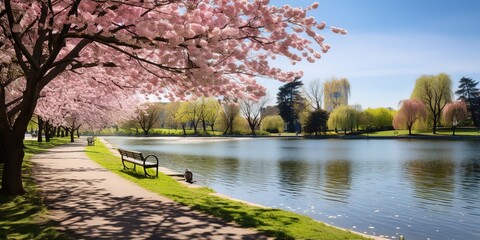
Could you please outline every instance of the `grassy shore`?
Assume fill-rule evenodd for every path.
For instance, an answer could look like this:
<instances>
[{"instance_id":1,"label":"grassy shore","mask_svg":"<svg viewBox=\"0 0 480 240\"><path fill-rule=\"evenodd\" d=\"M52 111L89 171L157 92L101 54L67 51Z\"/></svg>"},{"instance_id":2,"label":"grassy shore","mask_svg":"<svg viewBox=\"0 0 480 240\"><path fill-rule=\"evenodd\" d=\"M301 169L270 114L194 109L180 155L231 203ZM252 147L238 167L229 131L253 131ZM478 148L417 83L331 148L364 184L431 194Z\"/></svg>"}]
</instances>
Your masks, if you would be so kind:
<instances>
[{"instance_id":1,"label":"grassy shore","mask_svg":"<svg viewBox=\"0 0 480 240\"><path fill-rule=\"evenodd\" d=\"M211 195L214 191L206 187L200 188L190 188L165 175L160 173L158 178L145 178L141 172L133 173L129 171L124 171L119 157L115 156L98 140L96 146L91 146L87 147L87 155L92 159L107 169L147 189L165 196L181 204L189 206L194 209L223 219L227 221L233 221L244 227L257 229L262 232L278 239L366 239L359 235L329 226L302 215L277 209L255 207L236 201Z\"/></svg>"},{"instance_id":2,"label":"grassy shore","mask_svg":"<svg viewBox=\"0 0 480 240\"><path fill-rule=\"evenodd\" d=\"M56 231L55 228L56 224L46 218L46 209L43 203L32 175L32 164L29 159L34 155L42 152L49 148L69 142L68 138L54 139L49 142L39 143L35 141L25 140L26 147L23 168L23 177L24 187L27 193L21 196L11 197L0 196L0 239L53 239L57 240L64 239L68 239L66 236ZM1 182L1 173L3 173L3 164L0 164L0 184Z\"/></svg>"},{"instance_id":3,"label":"grassy shore","mask_svg":"<svg viewBox=\"0 0 480 240\"><path fill-rule=\"evenodd\" d=\"M453 130L449 129L439 128L441 129L438 129L436 134L433 134L432 131L421 130L412 130L412 135L417 136L428 136L433 137L437 136L441 137L446 136L452 136L452 131ZM375 137L387 137L404 136L408 136L408 130L391 130L387 131L380 131L376 132L368 133L368 136ZM480 138L480 132L478 129L474 128L460 128L455 131L455 136L459 137L464 136L479 136ZM363 136L367 136L367 134L362 134Z\"/></svg>"}]
</instances>

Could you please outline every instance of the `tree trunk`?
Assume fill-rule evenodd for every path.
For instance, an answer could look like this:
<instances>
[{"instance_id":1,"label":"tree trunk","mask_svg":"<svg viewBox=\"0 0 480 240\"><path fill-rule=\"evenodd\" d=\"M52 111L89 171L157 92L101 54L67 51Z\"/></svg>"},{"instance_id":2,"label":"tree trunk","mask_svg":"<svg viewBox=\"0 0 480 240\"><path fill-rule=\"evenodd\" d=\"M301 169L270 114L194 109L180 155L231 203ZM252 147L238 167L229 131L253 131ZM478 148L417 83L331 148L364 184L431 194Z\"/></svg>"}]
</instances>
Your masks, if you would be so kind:
<instances>
[{"instance_id":1,"label":"tree trunk","mask_svg":"<svg viewBox=\"0 0 480 240\"><path fill-rule=\"evenodd\" d=\"M454 125L452 128L452 135L455 136L456 127Z\"/></svg>"},{"instance_id":2,"label":"tree trunk","mask_svg":"<svg viewBox=\"0 0 480 240\"><path fill-rule=\"evenodd\" d=\"M197 128L198 122L196 123L195 119L192 123L192 124L194 128L194 133L196 136L197 132Z\"/></svg>"},{"instance_id":3,"label":"tree trunk","mask_svg":"<svg viewBox=\"0 0 480 240\"><path fill-rule=\"evenodd\" d=\"M79 128L79 126L76 130L77 137L80 138Z\"/></svg>"},{"instance_id":4,"label":"tree trunk","mask_svg":"<svg viewBox=\"0 0 480 240\"><path fill-rule=\"evenodd\" d=\"M18 195L25 193L22 182L22 176L21 172L24 155L23 142L23 136L5 133L2 133L2 139L0 142L0 158L1 158L0 162L4 162L2 180L2 186L0 192L0 194L13 196Z\"/></svg>"},{"instance_id":5,"label":"tree trunk","mask_svg":"<svg viewBox=\"0 0 480 240\"><path fill-rule=\"evenodd\" d=\"M184 136L185 134L186 136L186 133L185 124L181 124Z\"/></svg>"},{"instance_id":6,"label":"tree trunk","mask_svg":"<svg viewBox=\"0 0 480 240\"><path fill-rule=\"evenodd\" d=\"M70 130L70 139L73 144L74 141L74 136L75 130L76 129L72 128Z\"/></svg>"},{"instance_id":7,"label":"tree trunk","mask_svg":"<svg viewBox=\"0 0 480 240\"><path fill-rule=\"evenodd\" d=\"M1 145L2 161L4 162L3 166L2 187L0 191L1 195L12 195L12 196L24 194L25 190L23 189L22 178L22 168L23 158L25 154L23 150L23 139L11 139L8 141L2 141Z\"/></svg>"},{"instance_id":8,"label":"tree trunk","mask_svg":"<svg viewBox=\"0 0 480 240\"><path fill-rule=\"evenodd\" d=\"M205 119L202 118L202 122L203 130L206 134L207 130L206 129L207 127L206 128L206 123Z\"/></svg>"},{"instance_id":9,"label":"tree trunk","mask_svg":"<svg viewBox=\"0 0 480 240\"><path fill-rule=\"evenodd\" d=\"M51 127L49 121L46 121L45 124L45 140L46 142L50 142L50 135Z\"/></svg>"},{"instance_id":10,"label":"tree trunk","mask_svg":"<svg viewBox=\"0 0 480 240\"><path fill-rule=\"evenodd\" d=\"M56 136L56 137L60 137L61 127L57 127ZM62 137L63 137L63 136L62 135Z\"/></svg>"},{"instance_id":11,"label":"tree trunk","mask_svg":"<svg viewBox=\"0 0 480 240\"><path fill-rule=\"evenodd\" d=\"M42 142L42 134L44 126L44 122L39 116L38 119L38 129L37 140L38 142Z\"/></svg>"},{"instance_id":12,"label":"tree trunk","mask_svg":"<svg viewBox=\"0 0 480 240\"><path fill-rule=\"evenodd\" d=\"M433 134L436 134L437 126L437 124L438 118L435 114L433 120L433 125L432 130Z\"/></svg>"}]
</instances>

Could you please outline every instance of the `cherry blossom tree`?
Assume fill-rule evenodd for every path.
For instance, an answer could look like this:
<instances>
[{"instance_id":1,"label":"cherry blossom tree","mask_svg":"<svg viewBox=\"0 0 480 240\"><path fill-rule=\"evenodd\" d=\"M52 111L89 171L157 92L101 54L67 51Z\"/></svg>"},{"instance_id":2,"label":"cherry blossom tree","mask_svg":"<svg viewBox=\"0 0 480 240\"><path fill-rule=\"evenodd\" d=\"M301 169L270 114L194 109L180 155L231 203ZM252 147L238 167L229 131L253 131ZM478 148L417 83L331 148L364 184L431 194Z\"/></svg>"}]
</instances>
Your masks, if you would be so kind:
<instances>
[{"instance_id":1,"label":"cherry blossom tree","mask_svg":"<svg viewBox=\"0 0 480 240\"><path fill-rule=\"evenodd\" d=\"M455 135L455 132L456 128L461 121L467 118L468 114L467 107L466 103L463 101L455 101L447 104L443 110L443 120L445 124L453 126L452 127L452 135Z\"/></svg>"},{"instance_id":2,"label":"cherry blossom tree","mask_svg":"<svg viewBox=\"0 0 480 240\"><path fill-rule=\"evenodd\" d=\"M145 94L153 94L166 98L183 100L192 95L249 97L257 99L265 94L265 89L255 81L255 77L260 76L286 81L299 77L301 72L284 71L269 65L269 60L279 57L287 58L294 64L305 59L312 63L330 48L319 33L327 25L307 15L308 11L319 7L317 2L304 9L287 6L279 7L268 5L268 0L245 1L241 0L139 0L123 1L67 0L51 1L29 0L2 0L0 4L0 107L0 162L4 162L1 194L15 195L24 193L21 178L21 169L24 153L21 147L25 131L39 100L42 90L54 80L64 81L68 75L76 76L72 80L87 79L95 81L97 85L106 85L123 89L134 88ZM345 30L334 27L329 27L333 33L346 34Z\"/></svg>"},{"instance_id":3,"label":"cherry blossom tree","mask_svg":"<svg viewBox=\"0 0 480 240\"><path fill-rule=\"evenodd\" d=\"M418 119L425 118L427 115L425 108L425 106L421 101L412 99L409 99L401 101L401 105L400 109L396 113L393 120L393 125L395 129L403 129L407 128L409 131L409 135L411 135L411 131L414 124Z\"/></svg>"}]
</instances>

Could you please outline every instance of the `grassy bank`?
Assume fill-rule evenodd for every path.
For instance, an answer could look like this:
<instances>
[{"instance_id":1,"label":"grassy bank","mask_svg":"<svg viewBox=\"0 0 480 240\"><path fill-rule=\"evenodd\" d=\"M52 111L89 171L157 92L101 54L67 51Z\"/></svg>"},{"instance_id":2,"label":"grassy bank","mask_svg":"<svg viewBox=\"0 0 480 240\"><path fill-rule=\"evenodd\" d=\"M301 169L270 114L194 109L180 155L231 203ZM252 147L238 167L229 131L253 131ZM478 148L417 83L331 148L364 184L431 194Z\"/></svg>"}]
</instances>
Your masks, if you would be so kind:
<instances>
[{"instance_id":1,"label":"grassy bank","mask_svg":"<svg viewBox=\"0 0 480 240\"><path fill-rule=\"evenodd\" d=\"M433 134L431 130L412 130L412 135L429 136L452 136L452 129L441 128L437 130L437 134ZM376 132L368 133L368 137L369 136L376 137L374 136L383 137L406 136L408 136L408 130L390 130L386 131L380 131ZM455 136L480 136L480 133L478 129L474 128L460 128L455 131ZM367 136L367 134L363 134L361 135Z\"/></svg>"},{"instance_id":2,"label":"grassy bank","mask_svg":"<svg viewBox=\"0 0 480 240\"><path fill-rule=\"evenodd\" d=\"M69 142L69 138L53 139L49 142L39 143L35 141L25 140L25 150L26 154L24 159L23 170L23 180L25 189L27 193L21 196L11 197L0 196L0 239L68 239L66 236L56 231L55 228L56 224L46 218L46 210L43 204L38 190L32 175L32 164L29 159L34 155L42 152L49 148ZM0 164L0 184L1 182L1 175L3 172L3 164Z\"/></svg>"},{"instance_id":3,"label":"grassy bank","mask_svg":"<svg viewBox=\"0 0 480 240\"><path fill-rule=\"evenodd\" d=\"M262 232L279 239L365 239L358 235L332 227L331 227L305 216L277 209L261 208L252 206L235 201L211 195L213 191L207 188L189 188L178 182L170 177L160 173L158 178L145 178L138 168L137 173L121 170L123 169L120 158L115 156L98 140L96 146L87 147L87 155L92 159L107 169L122 176L127 179L136 183L145 188L171 198L177 202L191 207L207 214L219 217L227 221L233 221L244 227L255 228Z\"/></svg>"}]
</instances>

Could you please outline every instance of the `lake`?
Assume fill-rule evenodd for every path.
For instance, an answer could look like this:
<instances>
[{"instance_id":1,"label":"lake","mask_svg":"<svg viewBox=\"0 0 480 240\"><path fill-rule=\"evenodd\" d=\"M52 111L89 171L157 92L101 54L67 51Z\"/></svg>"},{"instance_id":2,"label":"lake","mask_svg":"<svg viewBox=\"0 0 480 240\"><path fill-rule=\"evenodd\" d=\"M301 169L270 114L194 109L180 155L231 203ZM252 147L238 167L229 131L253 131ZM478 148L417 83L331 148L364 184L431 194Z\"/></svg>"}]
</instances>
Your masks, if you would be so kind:
<instances>
[{"instance_id":1,"label":"lake","mask_svg":"<svg viewBox=\"0 0 480 240\"><path fill-rule=\"evenodd\" d=\"M171 137L157 138L105 137L113 146L158 155L161 165L181 173L187 168L192 171L197 184L208 186L217 192L254 203L300 213L330 224L363 233L395 239L402 235L407 239L480 239L480 141L406 140L393 139L387 140L360 139L352 140L328 139L317 140L254 138L193 138Z\"/></svg>"}]
</instances>

